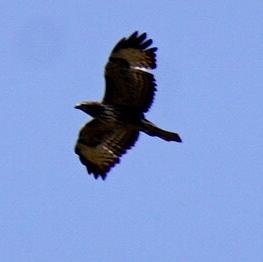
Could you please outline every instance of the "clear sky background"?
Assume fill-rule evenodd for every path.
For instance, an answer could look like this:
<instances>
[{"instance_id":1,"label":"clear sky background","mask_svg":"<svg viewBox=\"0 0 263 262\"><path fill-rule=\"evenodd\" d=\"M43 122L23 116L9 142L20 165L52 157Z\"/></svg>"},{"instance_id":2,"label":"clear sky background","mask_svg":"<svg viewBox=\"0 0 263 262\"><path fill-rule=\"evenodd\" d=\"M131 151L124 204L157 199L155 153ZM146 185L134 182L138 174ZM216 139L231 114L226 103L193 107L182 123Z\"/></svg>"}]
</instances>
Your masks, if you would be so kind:
<instances>
[{"instance_id":1,"label":"clear sky background","mask_svg":"<svg viewBox=\"0 0 263 262\"><path fill-rule=\"evenodd\" d=\"M263 1L147 1L112 1L19 0L13 1L0 1L0 45L1 131L0 163L1 167L0 214L0 262L64 262L111 261L120 262L149 261L153 262L246 261L263 262L263 73ZM158 48L158 66L155 73L158 84L158 92L152 108L147 117L161 127L178 132L184 140L182 144L170 143L142 134L136 145L109 174L106 181L96 180L88 175L73 151L79 128L91 118L72 107L80 100L101 100L104 90L103 70L112 47L120 39L136 30L148 33Z\"/></svg>"}]
</instances>

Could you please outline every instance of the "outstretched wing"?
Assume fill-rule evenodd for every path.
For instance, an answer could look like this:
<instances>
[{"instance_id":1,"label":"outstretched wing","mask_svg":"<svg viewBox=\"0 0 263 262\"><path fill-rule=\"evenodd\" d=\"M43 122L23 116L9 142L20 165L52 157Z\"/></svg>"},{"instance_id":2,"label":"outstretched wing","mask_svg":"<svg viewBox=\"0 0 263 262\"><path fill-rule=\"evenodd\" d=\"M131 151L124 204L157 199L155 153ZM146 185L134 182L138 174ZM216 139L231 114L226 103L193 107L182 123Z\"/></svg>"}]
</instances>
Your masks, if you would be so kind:
<instances>
[{"instance_id":1,"label":"outstretched wing","mask_svg":"<svg viewBox=\"0 0 263 262\"><path fill-rule=\"evenodd\" d=\"M88 123L81 129L77 143L75 147L75 153L79 155L80 160L83 165L85 165L89 174L93 174L96 179L100 176L105 179L107 174L111 168L120 161L120 157L129 149L133 146L138 138L139 132L131 126L124 126L119 123L115 121L106 122L99 119L94 119Z\"/></svg>"},{"instance_id":2,"label":"outstretched wing","mask_svg":"<svg viewBox=\"0 0 263 262\"><path fill-rule=\"evenodd\" d=\"M113 49L105 69L106 91L103 99L103 103L108 104L128 106L136 108L140 112L147 112L153 102L154 94L156 90L155 85L156 87L154 76L146 70L148 70L156 68L156 53L157 48L147 48L152 44L152 40L147 38L146 32L140 35L136 30L130 37L121 39Z\"/></svg>"}]
</instances>

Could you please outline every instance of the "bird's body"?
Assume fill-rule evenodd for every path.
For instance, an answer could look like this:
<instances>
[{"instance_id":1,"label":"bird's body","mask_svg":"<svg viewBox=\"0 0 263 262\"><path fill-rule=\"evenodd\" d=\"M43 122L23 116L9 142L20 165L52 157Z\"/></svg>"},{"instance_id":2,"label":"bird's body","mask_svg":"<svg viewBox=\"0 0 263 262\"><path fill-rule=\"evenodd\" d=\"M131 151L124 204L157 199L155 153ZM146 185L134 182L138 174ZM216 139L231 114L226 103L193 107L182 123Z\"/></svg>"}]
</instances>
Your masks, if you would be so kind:
<instances>
[{"instance_id":1,"label":"bird's body","mask_svg":"<svg viewBox=\"0 0 263 262\"><path fill-rule=\"evenodd\" d=\"M95 102L82 102L75 107L90 115L94 118L81 129L77 143L74 151L79 155L80 160L87 168L88 174L93 174L96 179L100 176L104 179L110 168L120 161L120 157L135 144L141 131L151 136L156 136L168 141L182 142L178 134L166 131L159 128L145 118L145 114L152 104L156 88L154 76L146 70L153 69L156 67L155 53L158 48L148 48L152 43L151 39L146 40L146 33L139 35L136 31L129 38L120 40L114 48L105 69L106 91L103 99L101 103Z\"/></svg>"}]
</instances>

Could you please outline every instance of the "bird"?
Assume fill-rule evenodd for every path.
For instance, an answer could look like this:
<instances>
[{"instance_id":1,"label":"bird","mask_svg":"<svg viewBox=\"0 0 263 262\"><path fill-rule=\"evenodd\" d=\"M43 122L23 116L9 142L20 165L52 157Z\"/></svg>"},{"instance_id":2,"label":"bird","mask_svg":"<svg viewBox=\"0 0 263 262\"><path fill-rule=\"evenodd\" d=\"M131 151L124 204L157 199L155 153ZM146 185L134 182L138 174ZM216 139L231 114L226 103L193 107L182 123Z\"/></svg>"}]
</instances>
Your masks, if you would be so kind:
<instances>
[{"instance_id":1,"label":"bird","mask_svg":"<svg viewBox=\"0 0 263 262\"><path fill-rule=\"evenodd\" d=\"M88 174L93 175L96 179L100 177L104 180L112 167L119 163L121 156L134 146L141 131L150 136L157 137L167 141L183 142L179 134L161 129L145 118L145 114L150 108L153 102L156 91L156 81L151 71L156 68L156 55L157 47L150 47L153 43L152 39L147 38L147 34L136 31L128 37L122 38L114 47L110 55L104 71L105 83L105 91L104 96L101 102L94 102L84 101L75 105L76 108L91 116L92 120L84 125L81 129L75 147L75 152L79 157L80 162L86 167Z\"/></svg>"}]
</instances>

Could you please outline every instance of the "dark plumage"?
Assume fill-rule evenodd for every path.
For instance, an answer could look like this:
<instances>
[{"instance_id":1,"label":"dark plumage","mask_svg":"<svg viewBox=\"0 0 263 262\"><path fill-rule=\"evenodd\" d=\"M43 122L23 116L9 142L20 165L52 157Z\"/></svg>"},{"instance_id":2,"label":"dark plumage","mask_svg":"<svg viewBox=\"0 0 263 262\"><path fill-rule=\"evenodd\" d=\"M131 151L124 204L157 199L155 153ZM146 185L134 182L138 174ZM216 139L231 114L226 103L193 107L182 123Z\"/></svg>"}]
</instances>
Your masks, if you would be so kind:
<instances>
[{"instance_id":1,"label":"dark plumage","mask_svg":"<svg viewBox=\"0 0 263 262\"><path fill-rule=\"evenodd\" d=\"M104 97L101 103L95 102L82 102L75 107L92 116L94 119L87 123L80 131L78 140L75 147L75 153L79 155L81 163L85 165L89 174L93 174L96 179L100 176L104 179L111 168L120 161L120 157L129 149L134 145L138 138L140 130L151 136L156 136L167 141L171 141L182 142L178 134L166 131L159 128L149 121L145 119L144 113L148 111L152 103L156 89L156 85L154 77L148 70L156 68L156 47L150 48L152 40L147 38L146 33L140 34L136 31L130 37L121 39L113 49L105 68L105 74L106 88Z\"/></svg>"}]
</instances>

